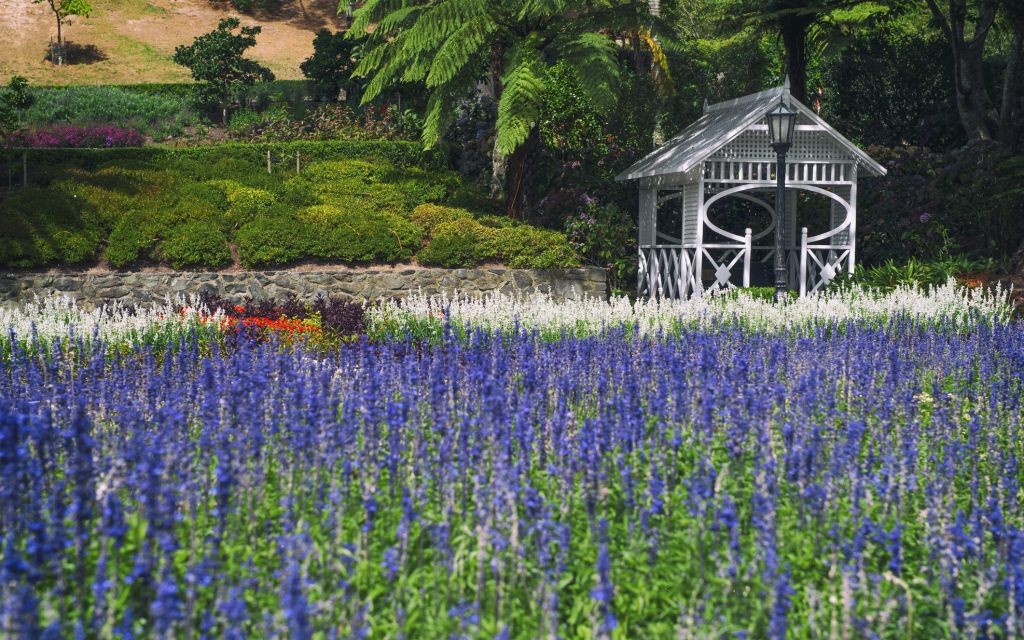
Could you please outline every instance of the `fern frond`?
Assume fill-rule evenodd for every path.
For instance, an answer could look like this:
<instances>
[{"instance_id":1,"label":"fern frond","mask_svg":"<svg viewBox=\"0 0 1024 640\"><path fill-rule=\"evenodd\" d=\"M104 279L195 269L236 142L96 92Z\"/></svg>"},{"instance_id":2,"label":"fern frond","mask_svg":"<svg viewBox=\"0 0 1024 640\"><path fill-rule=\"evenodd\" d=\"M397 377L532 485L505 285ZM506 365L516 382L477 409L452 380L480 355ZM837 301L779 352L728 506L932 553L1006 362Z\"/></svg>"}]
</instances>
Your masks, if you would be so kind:
<instances>
[{"instance_id":1,"label":"fern frond","mask_svg":"<svg viewBox=\"0 0 1024 640\"><path fill-rule=\"evenodd\" d=\"M371 23L379 21L384 16L409 4L408 0L367 0L363 5L353 13L353 20L347 32L350 37L361 37ZM339 0L339 10L341 7L341 3L345 0Z\"/></svg>"},{"instance_id":2,"label":"fern frond","mask_svg":"<svg viewBox=\"0 0 1024 640\"><path fill-rule=\"evenodd\" d=\"M448 38L437 52L432 61L426 80L426 87L432 88L448 82L465 67L468 62L488 41L491 36L498 31L499 25L486 14L482 14L468 20Z\"/></svg>"},{"instance_id":3,"label":"fern frond","mask_svg":"<svg viewBox=\"0 0 1024 640\"><path fill-rule=\"evenodd\" d=\"M521 21L540 19L563 14L568 11L570 4L573 4L568 0L525 0L522 7L519 12L517 18Z\"/></svg>"},{"instance_id":4,"label":"fern frond","mask_svg":"<svg viewBox=\"0 0 1024 640\"><path fill-rule=\"evenodd\" d=\"M505 154L510 154L524 142L538 121L545 87L544 76L544 64L540 52L535 50L525 51L521 50L515 54L510 68L502 77L503 91L499 102L496 125L498 150Z\"/></svg>"},{"instance_id":5,"label":"fern frond","mask_svg":"<svg viewBox=\"0 0 1024 640\"><path fill-rule=\"evenodd\" d=\"M376 24L374 30L374 34L385 36L394 32L404 27L414 24L419 14L427 8L420 6L407 6L391 12L382 17Z\"/></svg>"},{"instance_id":6,"label":"fern frond","mask_svg":"<svg viewBox=\"0 0 1024 640\"><path fill-rule=\"evenodd\" d=\"M430 5L428 9L419 16L416 22L409 30L408 46L420 51L434 51L453 33L461 26L467 22L481 15L486 15L488 6L487 0L442 0L438 3Z\"/></svg>"},{"instance_id":7,"label":"fern frond","mask_svg":"<svg viewBox=\"0 0 1024 640\"><path fill-rule=\"evenodd\" d=\"M555 43L561 57L569 62L576 70L581 82L581 87L598 109L607 110L614 106L616 99L616 90L619 78L619 67L616 60L617 47L610 38L598 33L584 33L570 40Z\"/></svg>"}]
</instances>

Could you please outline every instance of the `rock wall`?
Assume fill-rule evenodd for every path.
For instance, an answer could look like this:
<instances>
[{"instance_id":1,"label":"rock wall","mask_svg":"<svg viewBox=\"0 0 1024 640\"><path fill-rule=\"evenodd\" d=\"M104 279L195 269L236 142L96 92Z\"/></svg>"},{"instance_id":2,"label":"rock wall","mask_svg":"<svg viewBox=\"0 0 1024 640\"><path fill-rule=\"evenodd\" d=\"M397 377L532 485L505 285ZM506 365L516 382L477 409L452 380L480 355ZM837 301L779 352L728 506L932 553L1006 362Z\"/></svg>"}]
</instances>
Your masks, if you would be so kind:
<instances>
[{"instance_id":1,"label":"rock wall","mask_svg":"<svg viewBox=\"0 0 1024 640\"><path fill-rule=\"evenodd\" d=\"M603 298L607 295L606 272L598 268L557 269L543 270L493 268L469 269L409 269L317 271L190 272L36 273L25 272L0 274L0 301L7 304L50 294L66 294L86 307L116 300L128 303L146 303L183 294L187 295L211 292L237 302L245 298L280 300L292 295L308 301L321 292L329 296L363 300L403 297L416 292L432 295L440 292L474 294L497 291L505 294L549 292L555 300L579 299L585 296Z\"/></svg>"}]
</instances>

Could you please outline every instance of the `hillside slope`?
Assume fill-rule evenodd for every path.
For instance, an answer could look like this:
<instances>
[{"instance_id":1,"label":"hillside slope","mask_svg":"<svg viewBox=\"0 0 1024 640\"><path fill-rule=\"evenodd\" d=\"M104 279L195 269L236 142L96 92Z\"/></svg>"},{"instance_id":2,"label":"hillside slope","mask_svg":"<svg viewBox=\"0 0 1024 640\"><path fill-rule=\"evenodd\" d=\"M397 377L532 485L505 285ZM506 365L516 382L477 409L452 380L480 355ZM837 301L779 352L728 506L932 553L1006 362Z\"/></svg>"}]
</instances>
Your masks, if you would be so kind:
<instances>
[{"instance_id":1,"label":"hillside slope","mask_svg":"<svg viewBox=\"0 0 1024 640\"><path fill-rule=\"evenodd\" d=\"M24 75L34 84L49 85L84 84L123 84L188 81L188 70L174 64L171 59L175 46L190 43L195 36L212 30L222 17L237 14L229 4L202 0L90 0L95 10L88 19L74 18L64 32L66 39L83 53L84 61L57 68L45 60L47 43L57 35L55 22L46 3L35 4L30 0L0 0L0 40L6 44L4 55L0 57L0 81L6 82L11 75ZM276 15L239 16L245 25L259 24L264 29L250 55L268 66L281 79L300 78L299 64L311 54L314 32L320 28L341 29L344 23L336 14L337 0L295 0L287 9Z\"/></svg>"}]
</instances>

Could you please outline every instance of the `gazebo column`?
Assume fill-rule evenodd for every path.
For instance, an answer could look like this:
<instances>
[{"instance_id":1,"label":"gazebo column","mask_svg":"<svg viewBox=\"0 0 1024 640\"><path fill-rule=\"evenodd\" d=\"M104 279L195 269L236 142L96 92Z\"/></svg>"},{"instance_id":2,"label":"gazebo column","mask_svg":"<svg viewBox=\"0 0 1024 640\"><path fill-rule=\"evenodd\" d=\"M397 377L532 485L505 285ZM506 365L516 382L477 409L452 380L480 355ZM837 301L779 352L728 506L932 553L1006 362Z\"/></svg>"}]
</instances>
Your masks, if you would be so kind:
<instances>
[{"instance_id":1,"label":"gazebo column","mask_svg":"<svg viewBox=\"0 0 1024 640\"><path fill-rule=\"evenodd\" d=\"M657 190L656 186L642 182L639 194L638 235L638 258L639 262L637 288L638 293L652 296L658 293L657 273L651 262L654 257L654 251L648 248L656 244L657 224ZM653 271L654 278L651 277Z\"/></svg>"},{"instance_id":2,"label":"gazebo column","mask_svg":"<svg viewBox=\"0 0 1024 640\"><path fill-rule=\"evenodd\" d=\"M783 220L783 245L785 249L787 262L786 266L789 279L788 284L793 290L799 286L799 263L800 237L797 225L798 206L797 201L798 191L794 189L786 189L785 210Z\"/></svg>"}]
</instances>

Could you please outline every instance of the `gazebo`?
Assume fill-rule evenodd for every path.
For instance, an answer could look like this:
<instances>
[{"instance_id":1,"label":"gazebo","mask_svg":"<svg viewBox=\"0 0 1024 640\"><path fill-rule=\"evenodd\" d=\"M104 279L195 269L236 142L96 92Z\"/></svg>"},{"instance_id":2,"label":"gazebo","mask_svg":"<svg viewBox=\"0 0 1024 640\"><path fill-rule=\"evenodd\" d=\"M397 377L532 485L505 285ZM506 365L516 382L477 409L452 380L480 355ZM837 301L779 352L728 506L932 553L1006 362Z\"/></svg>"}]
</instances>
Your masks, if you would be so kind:
<instances>
[{"instance_id":1,"label":"gazebo","mask_svg":"<svg viewBox=\"0 0 1024 640\"><path fill-rule=\"evenodd\" d=\"M617 176L616 180L640 180L638 294L649 297L686 298L713 290L766 284L774 256L773 232L778 221L773 195L777 182L776 154L770 144L766 114L781 103L798 113L792 144L787 155L785 213L782 224L789 287L803 295L819 290L841 273L855 271L856 196L858 175L884 176L886 170L807 107L790 95L788 78L783 86L705 107L702 116L685 130ZM809 236L807 225L797 232L798 204L794 191L827 199L800 220L815 228Z\"/></svg>"}]
</instances>

